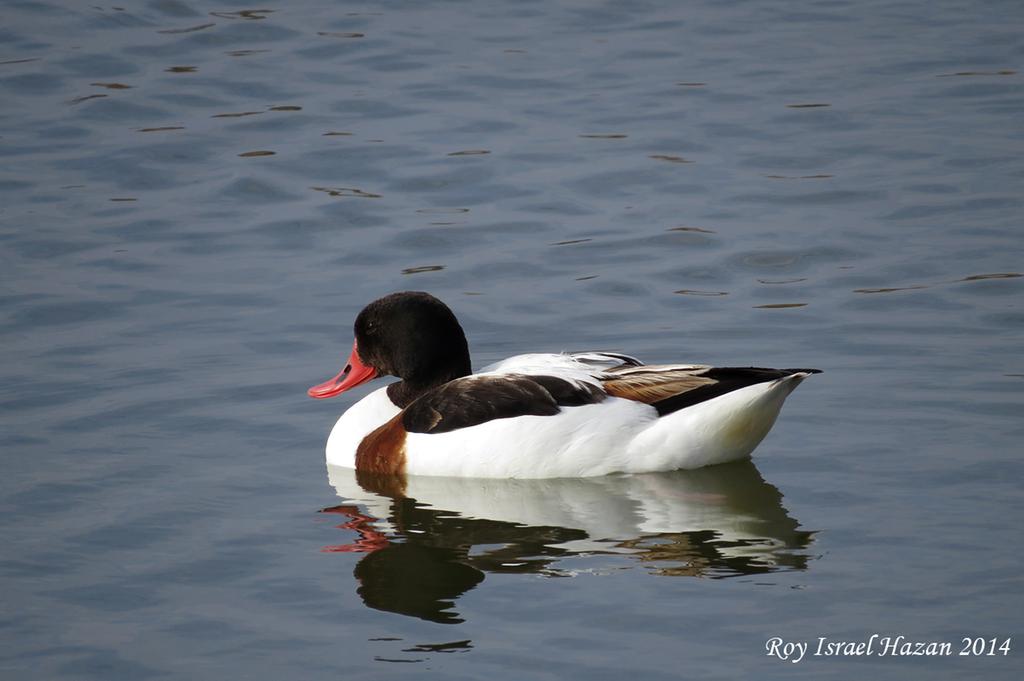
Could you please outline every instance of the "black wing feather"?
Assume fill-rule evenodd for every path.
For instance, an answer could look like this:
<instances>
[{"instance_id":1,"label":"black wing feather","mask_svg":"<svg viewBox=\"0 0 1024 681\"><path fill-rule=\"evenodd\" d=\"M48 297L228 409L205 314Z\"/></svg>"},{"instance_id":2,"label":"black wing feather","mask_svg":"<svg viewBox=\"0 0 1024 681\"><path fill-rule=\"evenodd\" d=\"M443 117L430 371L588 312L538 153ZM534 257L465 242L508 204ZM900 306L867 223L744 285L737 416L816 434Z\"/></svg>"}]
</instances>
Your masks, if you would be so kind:
<instances>
[{"instance_id":1,"label":"black wing feather","mask_svg":"<svg viewBox=\"0 0 1024 681\"><path fill-rule=\"evenodd\" d=\"M456 379L423 394L405 408L402 419L406 431L416 433L443 433L480 424L495 419L528 415L547 416L559 413L562 406L578 406L598 402L606 396L597 386L578 383L552 376L504 374L491 376L476 376Z\"/></svg>"}]
</instances>

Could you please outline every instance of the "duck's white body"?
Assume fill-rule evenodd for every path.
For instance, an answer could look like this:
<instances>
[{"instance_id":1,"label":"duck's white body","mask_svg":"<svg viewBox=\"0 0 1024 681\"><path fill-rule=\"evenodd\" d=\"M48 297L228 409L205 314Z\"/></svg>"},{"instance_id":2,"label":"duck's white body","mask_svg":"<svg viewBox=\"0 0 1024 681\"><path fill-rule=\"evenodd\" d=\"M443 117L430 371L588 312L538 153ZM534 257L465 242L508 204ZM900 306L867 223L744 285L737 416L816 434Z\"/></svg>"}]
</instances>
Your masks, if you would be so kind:
<instances>
[{"instance_id":1,"label":"duck's white body","mask_svg":"<svg viewBox=\"0 0 1024 681\"><path fill-rule=\"evenodd\" d=\"M746 386L662 416L650 404L610 395L598 403L563 407L554 415L499 418L448 432L409 432L404 436L405 474L489 478L546 478L599 476L617 472L637 473L701 467L747 458L773 425L785 399L810 372L797 372L778 379ZM355 469L357 449L365 437L401 413L383 387L367 396L347 410L336 423L327 442L326 455L328 464ZM534 354L517 356L485 368L482 372L459 380L470 381L479 376L522 375L556 376L576 383L584 382L600 387L604 370L621 359L614 355L590 354ZM644 367L645 374L658 371L686 371L699 366Z\"/></svg>"}]
</instances>

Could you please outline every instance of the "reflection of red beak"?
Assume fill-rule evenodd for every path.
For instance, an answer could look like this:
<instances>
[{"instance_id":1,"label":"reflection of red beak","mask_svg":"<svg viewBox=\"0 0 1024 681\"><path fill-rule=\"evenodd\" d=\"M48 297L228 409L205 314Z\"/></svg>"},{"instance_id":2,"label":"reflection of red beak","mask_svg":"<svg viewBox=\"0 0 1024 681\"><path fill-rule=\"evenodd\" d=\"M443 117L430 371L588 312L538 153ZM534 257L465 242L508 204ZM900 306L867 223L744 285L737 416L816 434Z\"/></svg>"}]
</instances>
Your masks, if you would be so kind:
<instances>
[{"instance_id":1,"label":"reflection of red beak","mask_svg":"<svg viewBox=\"0 0 1024 681\"><path fill-rule=\"evenodd\" d=\"M353 544L334 545L322 547L321 552L370 553L387 547L390 543L386 535L373 527L373 523L377 522L376 518L360 513L358 507L350 505L341 505L321 510L322 513L338 513L350 518L349 522L336 526L339 529L347 529L356 531L358 538Z\"/></svg>"},{"instance_id":2,"label":"reflection of red beak","mask_svg":"<svg viewBox=\"0 0 1024 681\"><path fill-rule=\"evenodd\" d=\"M345 367L338 375L326 382L312 387L307 390L310 397L321 399L332 397L377 377L377 373L374 368L366 366L360 361L357 350L357 344L354 342L351 354Z\"/></svg>"}]
</instances>

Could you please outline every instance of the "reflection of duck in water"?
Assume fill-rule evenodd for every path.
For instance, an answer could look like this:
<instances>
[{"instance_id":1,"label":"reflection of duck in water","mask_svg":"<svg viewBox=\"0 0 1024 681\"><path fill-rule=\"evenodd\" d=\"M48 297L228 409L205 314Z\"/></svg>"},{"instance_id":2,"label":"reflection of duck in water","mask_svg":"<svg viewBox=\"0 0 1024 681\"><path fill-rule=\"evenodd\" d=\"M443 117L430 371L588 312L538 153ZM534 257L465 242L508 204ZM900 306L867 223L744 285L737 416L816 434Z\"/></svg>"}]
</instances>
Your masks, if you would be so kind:
<instances>
[{"instance_id":1,"label":"reflection of duck in water","mask_svg":"<svg viewBox=\"0 0 1024 681\"><path fill-rule=\"evenodd\" d=\"M355 323L355 343L345 369L338 376L309 390L311 397L329 398L383 374L403 379L367 396L341 415L327 442L327 463L375 473L501 478L542 478L598 476L616 472L638 473L702 467L746 458L771 429L786 397L816 369L722 368L688 364L648 366L629 356L605 353L536 354L515 356L471 375L469 351L463 330L448 306L427 293L402 292L374 301L359 314Z\"/></svg>"},{"instance_id":2,"label":"reflection of duck in water","mask_svg":"<svg viewBox=\"0 0 1024 681\"><path fill-rule=\"evenodd\" d=\"M487 572L572 575L558 563L574 556L615 553L633 557L660 574L718 578L786 570L806 570L811 532L802 530L781 505L782 494L764 479L749 460L702 470L579 479L535 480L480 480L435 477L383 478L329 465L329 480L347 504L323 510L344 515L349 520L340 527L356 531L357 541L325 550L366 553L355 569L360 596L369 607L444 623L462 621L451 610L457 598L483 581Z\"/></svg>"}]
</instances>

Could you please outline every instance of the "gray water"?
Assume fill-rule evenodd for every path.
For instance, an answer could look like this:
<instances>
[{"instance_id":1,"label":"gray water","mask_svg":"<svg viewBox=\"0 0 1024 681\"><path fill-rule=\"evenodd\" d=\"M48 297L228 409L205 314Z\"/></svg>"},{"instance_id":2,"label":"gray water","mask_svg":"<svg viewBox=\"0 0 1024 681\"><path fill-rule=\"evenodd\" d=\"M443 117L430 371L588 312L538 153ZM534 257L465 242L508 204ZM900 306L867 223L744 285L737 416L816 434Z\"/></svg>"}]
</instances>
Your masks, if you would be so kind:
<instances>
[{"instance_id":1,"label":"gray water","mask_svg":"<svg viewBox=\"0 0 1024 681\"><path fill-rule=\"evenodd\" d=\"M0 478L0 675L5 679L381 679L414 674L457 679L1019 678L1023 622L1020 574L1024 422L1022 181L1024 177L1024 6L1019 2L271 2L126 0L117 6L8 0L0 9L0 228L3 474ZM353 317L369 299L400 289L428 290L450 303L466 328L477 367L520 351L620 350L647 360L824 368L799 388L751 462L691 472L588 480L425 483L394 499L324 465L323 444L336 416L367 390L318 403L304 389L334 374L348 352ZM766 641L867 640L873 634L953 644L951 657L807 656L797 664L767 655ZM963 637L1012 638L1009 655L959 656Z\"/></svg>"}]
</instances>

